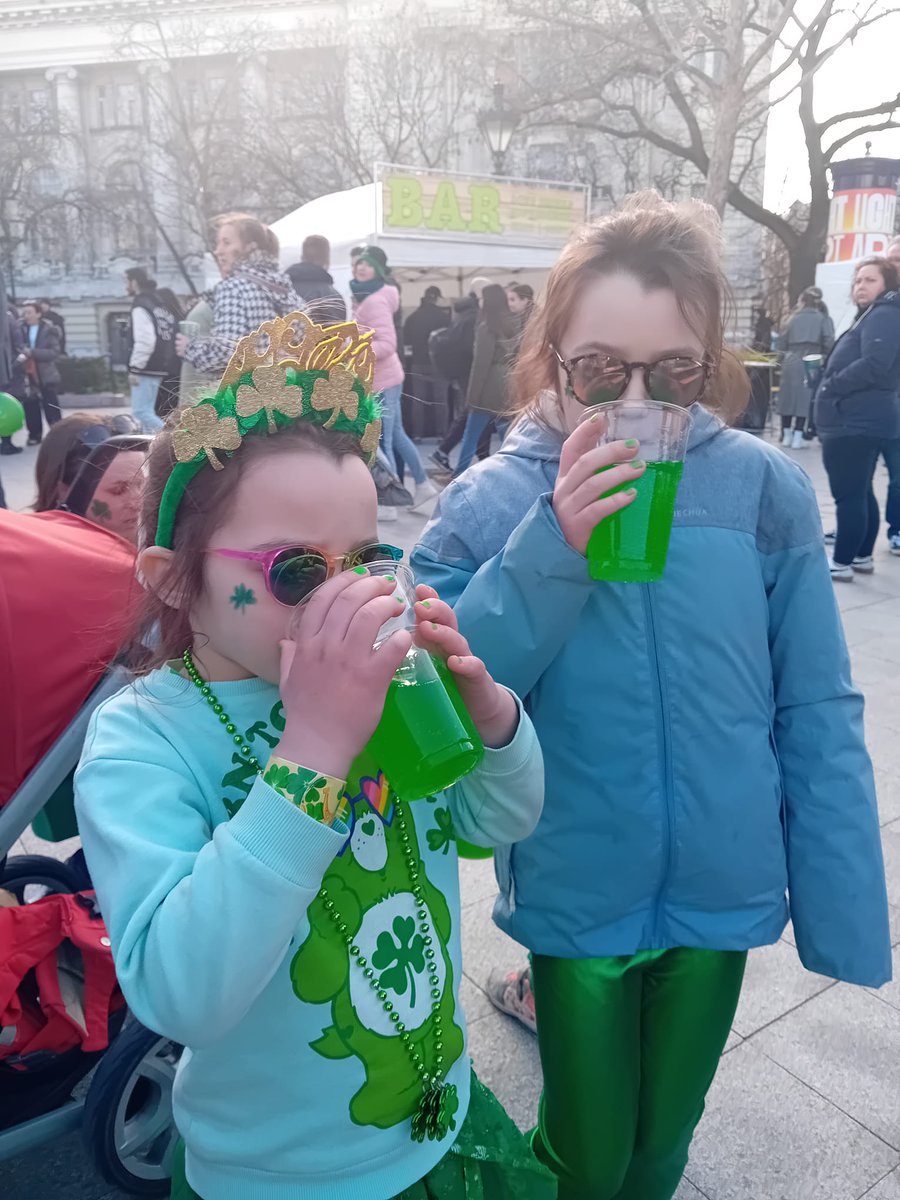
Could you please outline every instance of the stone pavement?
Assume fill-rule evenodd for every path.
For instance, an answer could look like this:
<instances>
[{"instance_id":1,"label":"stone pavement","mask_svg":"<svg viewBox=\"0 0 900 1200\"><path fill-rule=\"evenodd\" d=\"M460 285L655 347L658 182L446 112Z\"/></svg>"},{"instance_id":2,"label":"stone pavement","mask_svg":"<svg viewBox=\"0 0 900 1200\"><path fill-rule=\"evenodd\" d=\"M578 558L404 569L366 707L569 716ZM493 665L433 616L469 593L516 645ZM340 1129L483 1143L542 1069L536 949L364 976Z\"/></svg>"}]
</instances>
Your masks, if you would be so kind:
<instances>
[{"instance_id":1,"label":"stone pavement","mask_svg":"<svg viewBox=\"0 0 900 1200\"><path fill-rule=\"evenodd\" d=\"M801 967L788 930L778 944L752 953L734 1028L693 1145L689 1166L677 1200L900 1200L900 979L874 993L810 974ZM877 573L837 587L857 681L867 695L867 736L876 769L895 951L895 974L900 975L900 791L900 558L891 558L883 541L877 549ZM525 952L493 927L490 919L495 887L490 863L462 863L464 977L461 992L470 1023L471 1046L477 1069L523 1128L534 1122L540 1086L540 1067L534 1038L490 1006L483 989L494 966L512 969L522 964ZM0 1193L8 1200L115 1200L121 1196L93 1177L75 1136L11 1164L0 1164ZM824 524L829 528L833 513L817 446L795 454L816 484ZM423 522L406 513L397 524L384 527L384 535L409 548ZM16 476L14 495L29 503L25 472L7 470L24 464L25 455L0 461L4 483ZM880 469L876 489L882 501L887 477Z\"/></svg>"}]
</instances>

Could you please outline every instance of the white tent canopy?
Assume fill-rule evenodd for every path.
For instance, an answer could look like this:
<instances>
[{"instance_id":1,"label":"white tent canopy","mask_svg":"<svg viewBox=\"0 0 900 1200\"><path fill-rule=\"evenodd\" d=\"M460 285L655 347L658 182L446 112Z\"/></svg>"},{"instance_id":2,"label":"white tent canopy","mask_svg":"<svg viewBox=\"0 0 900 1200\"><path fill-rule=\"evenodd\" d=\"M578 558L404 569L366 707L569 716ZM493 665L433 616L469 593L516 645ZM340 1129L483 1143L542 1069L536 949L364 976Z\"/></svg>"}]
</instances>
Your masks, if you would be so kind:
<instances>
[{"instance_id":1,"label":"white tent canopy","mask_svg":"<svg viewBox=\"0 0 900 1200\"><path fill-rule=\"evenodd\" d=\"M560 248L520 244L511 239L490 243L441 236L416 237L378 234L378 184L373 183L316 198L271 225L281 244L281 266L286 267L298 261L303 240L311 234L323 235L331 244L331 272L339 289L346 294L349 283L349 250L356 245L377 243L384 249L392 269L399 280L420 283L423 288L431 283L455 280L457 295L464 295L466 279L478 274L504 281L522 272L546 272L559 257Z\"/></svg>"}]
</instances>

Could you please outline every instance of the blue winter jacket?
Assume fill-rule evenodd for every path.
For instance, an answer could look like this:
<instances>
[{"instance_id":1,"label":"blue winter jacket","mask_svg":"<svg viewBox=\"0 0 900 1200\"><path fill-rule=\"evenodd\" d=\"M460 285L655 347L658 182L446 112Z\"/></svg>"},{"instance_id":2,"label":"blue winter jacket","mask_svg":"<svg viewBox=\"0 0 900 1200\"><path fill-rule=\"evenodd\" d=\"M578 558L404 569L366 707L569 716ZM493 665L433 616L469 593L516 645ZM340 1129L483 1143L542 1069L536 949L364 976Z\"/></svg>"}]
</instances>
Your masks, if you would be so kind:
<instances>
[{"instance_id":1,"label":"blue winter jacket","mask_svg":"<svg viewBox=\"0 0 900 1200\"><path fill-rule=\"evenodd\" d=\"M838 437L859 436L893 439L900 435L900 292L888 292L873 303L836 344L826 364L816 399L816 427L821 440Z\"/></svg>"},{"instance_id":2,"label":"blue winter jacket","mask_svg":"<svg viewBox=\"0 0 900 1200\"><path fill-rule=\"evenodd\" d=\"M537 953L565 957L624 955L645 949L686 946L740 950L775 942L791 915L801 960L809 970L860 984L880 986L892 973L887 903L872 768L863 739L863 697L855 690L823 546L815 495L805 474L783 455L697 406L664 579L650 585L591 582L584 557L566 544L551 507L562 437L528 420L511 433L501 452L449 485L412 558L418 576L454 605L462 630L495 677L525 697L546 757L546 796L543 816L532 837L495 855L500 893L494 916L503 930Z\"/></svg>"}]
</instances>

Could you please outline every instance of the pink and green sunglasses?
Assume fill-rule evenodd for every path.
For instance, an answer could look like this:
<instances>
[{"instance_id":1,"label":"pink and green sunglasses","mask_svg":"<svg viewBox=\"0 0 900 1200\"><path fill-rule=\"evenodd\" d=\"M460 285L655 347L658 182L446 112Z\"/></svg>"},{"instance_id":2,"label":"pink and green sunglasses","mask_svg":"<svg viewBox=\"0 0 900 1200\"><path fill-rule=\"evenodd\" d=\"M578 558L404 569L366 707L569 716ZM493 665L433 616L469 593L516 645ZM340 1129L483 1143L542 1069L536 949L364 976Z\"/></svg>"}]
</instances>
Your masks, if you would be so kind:
<instances>
[{"instance_id":1,"label":"pink and green sunglasses","mask_svg":"<svg viewBox=\"0 0 900 1200\"><path fill-rule=\"evenodd\" d=\"M339 572L380 562L399 562L403 556L403 550L388 544L375 543L353 550L344 555L334 556L319 548L307 546L287 546L265 551L250 551L219 548L211 548L206 552L220 556L257 562L262 566L267 590L278 603L288 607L294 607L303 601L318 587Z\"/></svg>"}]
</instances>

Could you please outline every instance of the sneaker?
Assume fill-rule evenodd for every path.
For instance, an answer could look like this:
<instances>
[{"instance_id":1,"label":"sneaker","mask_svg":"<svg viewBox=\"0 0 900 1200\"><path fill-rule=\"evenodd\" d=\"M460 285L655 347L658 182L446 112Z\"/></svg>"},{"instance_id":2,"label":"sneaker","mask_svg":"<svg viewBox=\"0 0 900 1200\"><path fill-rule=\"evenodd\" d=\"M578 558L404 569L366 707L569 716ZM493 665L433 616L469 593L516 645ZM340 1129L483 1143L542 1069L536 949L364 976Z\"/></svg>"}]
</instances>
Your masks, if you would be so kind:
<instances>
[{"instance_id":1,"label":"sneaker","mask_svg":"<svg viewBox=\"0 0 900 1200\"><path fill-rule=\"evenodd\" d=\"M509 973L496 970L491 973L487 986L487 995L496 1008L516 1019L532 1033L536 1033L535 1003L531 983L531 972L529 966L518 972Z\"/></svg>"},{"instance_id":2,"label":"sneaker","mask_svg":"<svg viewBox=\"0 0 900 1200\"><path fill-rule=\"evenodd\" d=\"M900 556L900 534L893 534L889 540L891 555Z\"/></svg>"},{"instance_id":3,"label":"sneaker","mask_svg":"<svg viewBox=\"0 0 900 1200\"><path fill-rule=\"evenodd\" d=\"M782 431L781 446L787 447L792 445L793 437L793 431L790 427Z\"/></svg>"},{"instance_id":4,"label":"sneaker","mask_svg":"<svg viewBox=\"0 0 900 1200\"><path fill-rule=\"evenodd\" d=\"M6 456L19 454L23 452L23 448L16 446L10 442L11 443L4 443L0 448L0 455Z\"/></svg>"},{"instance_id":5,"label":"sneaker","mask_svg":"<svg viewBox=\"0 0 900 1200\"><path fill-rule=\"evenodd\" d=\"M433 481L427 479L420 484L416 485L412 507L412 511L416 511L435 499L439 494L439 490L435 485Z\"/></svg>"},{"instance_id":6,"label":"sneaker","mask_svg":"<svg viewBox=\"0 0 900 1200\"><path fill-rule=\"evenodd\" d=\"M796 451L809 448L810 444L805 438L802 430L794 430L791 448Z\"/></svg>"},{"instance_id":7,"label":"sneaker","mask_svg":"<svg viewBox=\"0 0 900 1200\"><path fill-rule=\"evenodd\" d=\"M377 517L379 525L383 523L390 523L398 520L398 515L396 507L392 506L385 506L379 505L377 511Z\"/></svg>"},{"instance_id":8,"label":"sneaker","mask_svg":"<svg viewBox=\"0 0 900 1200\"><path fill-rule=\"evenodd\" d=\"M875 567L874 560L872 556L854 558L852 565L853 571L860 574L873 574Z\"/></svg>"},{"instance_id":9,"label":"sneaker","mask_svg":"<svg viewBox=\"0 0 900 1200\"><path fill-rule=\"evenodd\" d=\"M430 460L443 472L452 472L452 466L447 455L437 448L430 456Z\"/></svg>"},{"instance_id":10,"label":"sneaker","mask_svg":"<svg viewBox=\"0 0 900 1200\"><path fill-rule=\"evenodd\" d=\"M824 534L824 541L826 545L834 545L836 538L836 531L832 530Z\"/></svg>"},{"instance_id":11,"label":"sneaker","mask_svg":"<svg viewBox=\"0 0 900 1200\"><path fill-rule=\"evenodd\" d=\"M849 565L837 564L832 557L829 561L829 567L832 581L848 582L852 582L855 577L853 566Z\"/></svg>"},{"instance_id":12,"label":"sneaker","mask_svg":"<svg viewBox=\"0 0 900 1200\"><path fill-rule=\"evenodd\" d=\"M29 436L27 440L28 447L40 445L42 441L42 437L33 437Z\"/></svg>"}]
</instances>

